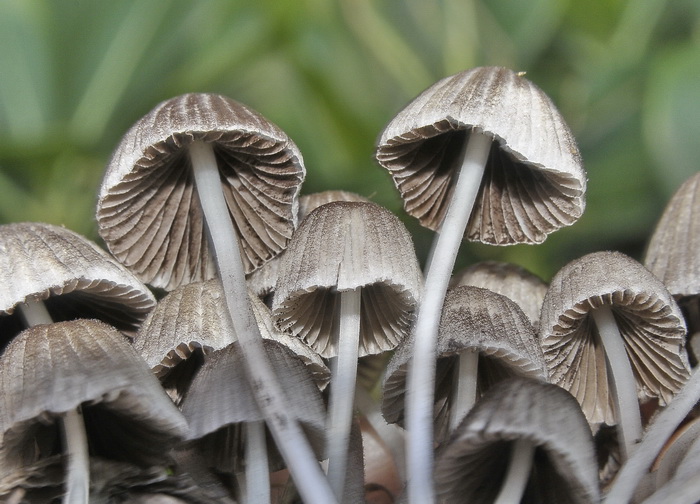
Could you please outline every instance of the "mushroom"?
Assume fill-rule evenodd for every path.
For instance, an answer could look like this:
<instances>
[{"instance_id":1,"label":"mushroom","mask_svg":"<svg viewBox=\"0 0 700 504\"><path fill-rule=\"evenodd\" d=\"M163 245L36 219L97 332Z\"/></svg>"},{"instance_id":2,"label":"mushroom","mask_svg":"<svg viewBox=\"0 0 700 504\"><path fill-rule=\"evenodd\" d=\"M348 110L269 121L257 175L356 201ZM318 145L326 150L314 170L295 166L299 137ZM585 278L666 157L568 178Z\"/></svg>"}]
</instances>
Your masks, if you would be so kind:
<instances>
[{"instance_id":1,"label":"mushroom","mask_svg":"<svg viewBox=\"0 0 700 504\"><path fill-rule=\"evenodd\" d=\"M424 504L435 502L431 479L432 469L431 397L434 387L434 368L437 331L443 300L462 237L493 244L540 243L552 231L576 221L583 212L586 181L577 146L569 129L551 101L542 91L518 73L503 68L481 67L444 78L426 90L399 113L382 132L376 152L377 161L391 173L408 213L417 217L424 226L438 230L427 269L424 295L415 330L419 336L409 374L410 401L407 407L409 490L409 501Z\"/></svg>"},{"instance_id":2,"label":"mushroom","mask_svg":"<svg viewBox=\"0 0 700 504\"><path fill-rule=\"evenodd\" d=\"M211 278L217 269L223 285L227 309L242 345L245 366L257 400L303 495L310 502L333 502L333 495L296 420L290 417L282 389L267 358L247 294L245 275L280 252L286 246L295 226L297 196L305 171L299 150L280 129L246 106L223 96L210 94L186 94L161 103L134 125L125 135L111 158L101 187L97 210L98 231L114 255L152 285L170 289L187 282Z\"/></svg>"},{"instance_id":3,"label":"mushroom","mask_svg":"<svg viewBox=\"0 0 700 504\"><path fill-rule=\"evenodd\" d=\"M517 376L543 380L547 378L546 364L534 331L526 316L514 302L504 296L479 287L460 286L448 291L442 313L438 339L436 372L437 378L433 414L437 442L443 442L464 417L480 395L505 378ZM405 420L406 388L407 369L415 344L413 335L398 348L389 364L385 376L382 410L386 421L403 425Z\"/></svg>"},{"instance_id":4,"label":"mushroom","mask_svg":"<svg viewBox=\"0 0 700 504\"><path fill-rule=\"evenodd\" d=\"M532 379L513 378L499 383L489 390L460 424L451 441L438 455L436 463L436 482L445 503L557 503L599 503L599 494L593 440L585 418L575 400L561 388Z\"/></svg>"},{"instance_id":5,"label":"mushroom","mask_svg":"<svg viewBox=\"0 0 700 504\"><path fill-rule=\"evenodd\" d=\"M333 202L315 208L300 225L283 257L273 300L273 314L280 328L290 331L305 341L324 357L336 357L332 370L327 433L329 465L328 475L337 496L343 496L346 457L353 406L358 357L392 350L409 331L419 297L421 277L411 238L404 226L391 212L373 203L355 202Z\"/></svg>"},{"instance_id":6,"label":"mushroom","mask_svg":"<svg viewBox=\"0 0 700 504\"><path fill-rule=\"evenodd\" d=\"M626 459L641 436L642 430L638 397L658 397L661 405L667 404L689 376L690 369L684 347L685 325L679 308L662 283L639 263L619 252L596 252L573 261L560 270L552 280L544 300L540 322L540 339L552 382L568 390L577 398L590 423L617 424L622 461Z\"/></svg>"}]
</instances>

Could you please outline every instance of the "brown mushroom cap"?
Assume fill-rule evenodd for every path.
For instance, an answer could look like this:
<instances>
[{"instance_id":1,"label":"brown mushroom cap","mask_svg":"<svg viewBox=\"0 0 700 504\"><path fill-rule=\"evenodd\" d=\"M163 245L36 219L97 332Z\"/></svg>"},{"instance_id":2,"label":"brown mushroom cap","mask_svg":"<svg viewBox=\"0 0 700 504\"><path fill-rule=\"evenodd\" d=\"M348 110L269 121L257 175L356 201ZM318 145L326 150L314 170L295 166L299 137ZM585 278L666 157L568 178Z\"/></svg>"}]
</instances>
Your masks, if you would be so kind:
<instances>
[{"instance_id":1,"label":"brown mushroom cap","mask_svg":"<svg viewBox=\"0 0 700 504\"><path fill-rule=\"evenodd\" d=\"M479 194L465 234L466 239L492 244L533 243L542 242L548 233L575 222L583 213L586 180L577 146L568 127L552 102L543 92L519 73L496 67L480 67L459 73L441 80L426 90L395 116L382 133L376 152L377 161L389 171L403 199L406 211L430 229L439 229L452 196L456 169L461 163L461 151L472 130L479 130L493 136L494 140Z\"/></svg>"},{"instance_id":2,"label":"brown mushroom cap","mask_svg":"<svg viewBox=\"0 0 700 504\"><path fill-rule=\"evenodd\" d=\"M4 433L0 465L10 468L51 454L52 446L58 443L59 435L55 422L56 417L81 406L91 451L98 456L145 465L162 463L168 450L184 437L187 429L185 420L166 395L144 362L120 332L97 320L82 320L35 326L22 332L10 342L0 359L0 433Z\"/></svg>"},{"instance_id":3,"label":"brown mushroom cap","mask_svg":"<svg viewBox=\"0 0 700 504\"><path fill-rule=\"evenodd\" d=\"M391 350L401 341L410 328L421 292L422 278L411 238L404 226L391 212L374 203L356 202L333 202L319 207L308 215L299 227L282 259L273 304L273 316L281 328L297 335L324 357L333 357L336 351L332 336L338 324L337 309L338 292L361 288L360 356Z\"/></svg>"},{"instance_id":4,"label":"brown mushroom cap","mask_svg":"<svg viewBox=\"0 0 700 504\"><path fill-rule=\"evenodd\" d=\"M100 191L97 212L99 231L112 253L146 283L170 290L181 284L212 278L216 270L210 258L202 214L186 149L194 141L213 142L229 211L240 238L242 259L246 272L250 272L285 249L296 223L298 190L305 175L301 154L284 132L251 109L229 98L212 94L186 94L161 103L134 125L125 135L110 160Z\"/></svg>"},{"instance_id":5,"label":"brown mushroom cap","mask_svg":"<svg viewBox=\"0 0 700 504\"><path fill-rule=\"evenodd\" d=\"M534 467L523 499L524 503L599 503L599 495L596 464L591 433L578 404L567 392L553 385L528 379L518 378L501 382L492 388L475 406L460 425L450 443L438 454L435 473L437 486L446 503L492 503L497 496L506 471L512 444L519 439L526 439L535 445Z\"/></svg>"},{"instance_id":6,"label":"brown mushroom cap","mask_svg":"<svg viewBox=\"0 0 700 504\"><path fill-rule=\"evenodd\" d=\"M434 414L436 429L436 439L443 439L447 433L454 369L459 353L466 350L477 350L480 355L478 388L482 394L496 383L508 377L519 376L545 380L547 376L546 365L532 325L519 307L506 297L482 288L470 286L460 286L448 291L444 304L440 323L437 348L436 383ZM382 411L387 422L403 425L407 375L414 344L413 334L396 351L386 370Z\"/></svg>"},{"instance_id":7,"label":"brown mushroom cap","mask_svg":"<svg viewBox=\"0 0 700 504\"><path fill-rule=\"evenodd\" d=\"M679 308L662 283L638 262L618 252L596 252L573 261L560 270L552 280L544 300L540 323L540 339L552 382L570 391L579 401L590 422L614 424L615 418L611 395L607 394L608 380L604 351L597 339L597 330L589 315L591 310L604 305L610 306L624 340L627 353L635 376L640 397L658 397L662 405L667 404L689 376L690 371L684 344L686 328Z\"/></svg>"},{"instance_id":8,"label":"brown mushroom cap","mask_svg":"<svg viewBox=\"0 0 700 504\"><path fill-rule=\"evenodd\" d=\"M14 314L17 304L29 301L43 301L55 321L63 321L78 318L98 318L132 335L156 303L152 293L130 272L94 243L68 229L43 223L14 223L0 226L0 277L4 285L0 292L0 336L6 341L26 327Z\"/></svg>"}]
</instances>

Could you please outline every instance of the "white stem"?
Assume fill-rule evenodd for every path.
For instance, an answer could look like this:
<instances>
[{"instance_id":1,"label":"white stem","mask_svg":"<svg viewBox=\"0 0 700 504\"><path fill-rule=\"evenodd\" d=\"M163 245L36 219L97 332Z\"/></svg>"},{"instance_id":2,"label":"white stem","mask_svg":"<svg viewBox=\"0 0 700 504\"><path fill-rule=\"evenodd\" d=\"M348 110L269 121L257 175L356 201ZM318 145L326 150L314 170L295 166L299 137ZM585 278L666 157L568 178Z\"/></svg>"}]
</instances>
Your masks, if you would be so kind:
<instances>
[{"instance_id":1,"label":"white stem","mask_svg":"<svg viewBox=\"0 0 700 504\"><path fill-rule=\"evenodd\" d=\"M65 480L66 491L63 502L72 504L77 503L87 504L89 500L89 488L90 480L88 442L82 415L80 409L76 408L59 417L59 422L67 457L66 482ZM18 311L28 327L51 324L53 321L44 303L40 301L32 301L25 304L18 304Z\"/></svg>"},{"instance_id":2,"label":"white stem","mask_svg":"<svg viewBox=\"0 0 700 504\"><path fill-rule=\"evenodd\" d=\"M267 449L267 445L265 437L265 423L261 421L255 422L247 422L245 425L246 432L245 439L245 450L246 454L245 467L246 492L244 502L251 504L270 504L271 498L270 480Z\"/></svg>"},{"instance_id":3,"label":"white stem","mask_svg":"<svg viewBox=\"0 0 700 504\"><path fill-rule=\"evenodd\" d=\"M451 433L456 428L473 406L476 401L479 352L475 350L464 350L459 353L457 363L457 377L453 384L453 388L451 393L450 416L450 420L449 424Z\"/></svg>"},{"instance_id":4,"label":"white stem","mask_svg":"<svg viewBox=\"0 0 700 504\"><path fill-rule=\"evenodd\" d=\"M444 298L455 261L479 189L492 141L490 136L473 130L464 152L462 165L458 173L453 196L434 246L427 272L423 298L414 328L415 344L412 358L409 364L407 384L406 424L408 433L407 446L408 498L409 504L433 504L435 500L433 477L433 412L437 335Z\"/></svg>"},{"instance_id":5,"label":"white stem","mask_svg":"<svg viewBox=\"0 0 700 504\"><path fill-rule=\"evenodd\" d=\"M694 370L690 379L670 403L657 415L649 426L641 442L620 469L605 500L607 504L625 503L630 501L640 481L655 459L663 446L678 426L700 400L700 367Z\"/></svg>"},{"instance_id":6,"label":"white stem","mask_svg":"<svg viewBox=\"0 0 700 504\"><path fill-rule=\"evenodd\" d=\"M623 462L629 457L641 437L643 432L635 378L625 349L625 345L610 307L602 306L591 311L605 351L607 365L612 377L611 388L613 392L613 399L618 419L617 429L621 458Z\"/></svg>"},{"instance_id":7,"label":"white stem","mask_svg":"<svg viewBox=\"0 0 700 504\"><path fill-rule=\"evenodd\" d=\"M219 171L211 144L196 141L190 145L189 150L196 186L225 295L226 303L236 335L241 344L246 371L258 406L262 413L300 493L305 502L323 504L337 502L308 442L296 419L288 413L285 396L263 347L262 338L249 301L237 235L231 219L222 189Z\"/></svg>"},{"instance_id":8,"label":"white stem","mask_svg":"<svg viewBox=\"0 0 700 504\"><path fill-rule=\"evenodd\" d=\"M530 440L520 438L516 440L513 444L505 480L495 501L494 504L517 504L521 502L532 468L535 446Z\"/></svg>"},{"instance_id":9,"label":"white stem","mask_svg":"<svg viewBox=\"0 0 700 504\"><path fill-rule=\"evenodd\" d=\"M326 441L328 461L328 478L335 495L342 501L346 473L350 432L353 414L353 402L355 391L359 347L361 296L361 289L357 288L352 290L340 292L340 318L337 347L338 354L335 360L332 373L328 416L326 430Z\"/></svg>"}]
</instances>

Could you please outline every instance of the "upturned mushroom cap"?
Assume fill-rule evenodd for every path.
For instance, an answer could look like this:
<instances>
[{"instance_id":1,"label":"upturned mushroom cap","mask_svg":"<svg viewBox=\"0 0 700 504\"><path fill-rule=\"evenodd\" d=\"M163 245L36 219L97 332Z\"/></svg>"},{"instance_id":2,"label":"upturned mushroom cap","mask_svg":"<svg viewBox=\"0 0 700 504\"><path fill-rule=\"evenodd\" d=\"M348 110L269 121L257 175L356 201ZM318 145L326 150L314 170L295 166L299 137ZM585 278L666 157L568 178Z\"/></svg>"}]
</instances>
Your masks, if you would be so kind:
<instances>
[{"instance_id":1,"label":"upturned mushroom cap","mask_svg":"<svg viewBox=\"0 0 700 504\"><path fill-rule=\"evenodd\" d=\"M518 376L546 380L547 376L546 365L532 325L519 307L506 297L482 288L470 286L460 286L448 291L443 308L438 335L436 382L434 413L437 439L442 439L447 433L447 425L451 404L451 389L453 381L453 373L459 352L467 350L480 352L478 387L482 394L496 383L508 377ZM382 411L387 422L403 425L407 374L414 344L414 335L410 336L396 351L386 370Z\"/></svg>"},{"instance_id":2,"label":"upturned mushroom cap","mask_svg":"<svg viewBox=\"0 0 700 504\"><path fill-rule=\"evenodd\" d=\"M391 212L373 203L355 202L335 202L323 205L311 212L299 227L282 259L273 304L273 315L279 327L297 335L324 357L333 357L336 351L332 336L338 324L337 307L338 292L361 288L360 357L393 349L408 332L420 297L422 278L411 238L404 226Z\"/></svg>"},{"instance_id":3,"label":"upturned mushroom cap","mask_svg":"<svg viewBox=\"0 0 700 504\"><path fill-rule=\"evenodd\" d=\"M515 302L529 318L533 325L537 330L543 300L548 287L543 280L521 267L514 264L494 261L483 261L468 267L456 273L450 283L451 287L463 285L470 285L487 289L505 296Z\"/></svg>"},{"instance_id":4,"label":"upturned mushroom cap","mask_svg":"<svg viewBox=\"0 0 700 504\"><path fill-rule=\"evenodd\" d=\"M460 165L462 148L473 129L493 136L494 140L479 194L465 234L466 239L499 245L542 242L549 233L575 222L583 213L586 181L578 149L571 132L551 100L537 87L518 73L499 67L479 67L442 79L426 90L395 116L382 132L376 152L377 162L389 171L403 199L406 211L418 219L422 225L434 230L439 228L453 193L456 168Z\"/></svg>"},{"instance_id":5,"label":"upturned mushroom cap","mask_svg":"<svg viewBox=\"0 0 700 504\"><path fill-rule=\"evenodd\" d=\"M597 470L591 433L579 406L569 393L556 386L533 380L519 378L504 381L496 385L477 403L457 429L450 443L437 455L435 476L438 490L447 503L492 503L497 496L506 471L513 442L519 439L526 439L535 445L534 466L522 503L599 503Z\"/></svg>"},{"instance_id":6,"label":"upturned mushroom cap","mask_svg":"<svg viewBox=\"0 0 700 504\"><path fill-rule=\"evenodd\" d=\"M141 465L160 464L171 447L185 436L187 428L185 420L168 398L146 365L121 333L102 322L84 319L32 327L22 332L10 342L0 359L0 433L4 433L0 465L8 468L37 459L58 442L59 433L55 423L57 417L82 405L87 434L92 453L112 459L128 461Z\"/></svg>"},{"instance_id":7,"label":"upturned mushroom cap","mask_svg":"<svg viewBox=\"0 0 700 504\"><path fill-rule=\"evenodd\" d=\"M98 318L132 335L156 303L152 294L136 277L98 246L85 238L65 228L41 223L17 223L0 226L0 278L4 287L0 290L0 336L5 342L25 328L15 313L18 304L30 301L43 301L55 322L79 318Z\"/></svg>"},{"instance_id":8,"label":"upturned mushroom cap","mask_svg":"<svg viewBox=\"0 0 700 504\"><path fill-rule=\"evenodd\" d=\"M305 173L300 152L284 132L251 109L229 98L212 94L187 94L160 103L127 132L111 158L100 191L97 212L98 230L112 253L146 283L170 290L181 284L212 278L216 270L210 258L202 213L186 148L194 141L213 143L230 213L239 234L243 264L246 272L251 272L285 248L296 224L297 204L296 198Z\"/></svg>"},{"instance_id":9,"label":"upturned mushroom cap","mask_svg":"<svg viewBox=\"0 0 700 504\"><path fill-rule=\"evenodd\" d=\"M640 398L658 397L661 405L667 404L689 376L690 370L684 344L686 328L679 308L662 283L638 262L618 252L596 252L573 261L560 270L552 280L544 300L540 322L540 339L552 382L571 392L578 400L590 423L615 423L612 395L608 393L608 375L603 349L597 340L597 330L589 315L591 310L604 305L610 306L623 338L636 380Z\"/></svg>"}]
</instances>

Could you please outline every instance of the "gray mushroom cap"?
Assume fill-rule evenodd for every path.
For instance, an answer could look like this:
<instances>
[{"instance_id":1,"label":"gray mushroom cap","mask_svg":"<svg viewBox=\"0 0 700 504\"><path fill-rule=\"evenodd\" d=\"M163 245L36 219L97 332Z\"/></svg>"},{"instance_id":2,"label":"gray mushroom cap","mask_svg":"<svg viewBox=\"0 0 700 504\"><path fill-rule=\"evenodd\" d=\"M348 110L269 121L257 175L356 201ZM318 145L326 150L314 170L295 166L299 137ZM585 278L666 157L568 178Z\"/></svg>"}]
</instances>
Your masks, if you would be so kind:
<instances>
[{"instance_id":1,"label":"gray mushroom cap","mask_svg":"<svg viewBox=\"0 0 700 504\"><path fill-rule=\"evenodd\" d=\"M14 223L0 226L0 277L4 285L0 292L0 337L6 341L26 327L14 314L18 304L30 301L43 301L55 322L77 318L98 318L132 335L156 303L152 293L131 273L97 245L83 237L65 228L41 223Z\"/></svg>"},{"instance_id":2,"label":"gray mushroom cap","mask_svg":"<svg viewBox=\"0 0 700 504\"><path fill-rule=\"evenodd\" d=\"M171 290L181 284L212 278L216 271L209 252L201 209L185 148L194 141L213 142L226 200L235 226L239 234L243 264L246 272L251 272L285 248L296 224L298 190L305 175L302 158L298 149L282 130L251 109L229 98L212 94L186 94L161 103L139 121L126 133L109 162L99 194L97 217L100 234L112 253L146 283Z\"/></svg>"},{"instance_id":3,"label":"gray mushroom cap","mask_svg":"<svg viewBox=\"0 0 700 504\"><path fill-rule=\"evenodd\" d=\"M162 463L167 451L185 436L187 429L185 420L169 399L147 366L121 333L102 322L83 319L33 327L22 332L10 342L0 359L0 433L4 433L0 456L5 467L9 469L18 463L27 462L58 441L58 430L50 428L56 417L82 405L89 443L93 452L104 457L146 465Z\"/></svg>"},{"instance_id":4,"label":"gray mushroom cap","mask_svg":"<svg viewBox=\"0 0 700 504\"><path fill-rule=\"evenodd\" d=\"M359 356L379 353L393 349L408 333L422 290L422 275L416 258L412 240L404 225L391 212L373 203L357 202L333 202L319 207L308 215L299 227L282 259L272 309L274 318L280 328L297 335L324 357L333 357L336 351L332 336L338 323L337 310L337 292L361 288L362 301Z\"/></svg>"},{"instance_id":5,"label":"gray mushroom cap","mask_svg":"<svg viewBox=\"0 0 700 504\"><path fill-rule=\"evenodd\" d=\"M536 446L534 467L522 503L599 503L599 494L593 440L587 423L576 401L564 390L553 385L529 379L515 378L498 383L478 402L456 430L451 442L437 455L435 474L437 486L446 503L492 503L497 495L507 467L512 444L516 439L527 439Z\"/></svg>"},{"instance_id":6,"label":"gray mushroom cap","mask_svg":"<svg viewBox=\"0 0 700 504\"><path fill-rule=\"evenodd\" d=\"M577 220L583 212L586 181L579 152L571 132L551 100L537 87L518 73L500 67L479 67L442 79L427 89L395 116L381 134L376 153L377 162L389 171L403 199L406 211L430 229L439 229L453 193L456 169L461 162L460 153L472 130L482 131L495 137L475 207L465 233L465 239L493 244L532 243L542 242L548 234Z\"/></svg>"},{"instance_id":7,"label":"gray mushroom cap","mask_svg":"<svg viewBox=\"0 0 700 504\"><path fill-rule=\"evenodd\" d=\"M459 352L466 350L478 351L480 355L479 363L478 388L482 394L496 383L508 377L518 376L547 380L546 365L532 325L519 307L506 297L482 288L470 286L460 286L449 290L443 307L438 336L434 415L438 440L446 435L451 401L451 388L453 381L453 371ZM387 422L403 425L406 385L408 366L413 351L414 339L412 334L396 351L386 369L382 412Z\"/></svg>"},{"instance_id":8,"label":"gray mushroom cap","mask_svg":"<svg viewBox=\"0 0 700 504\"><path fill-rule=\"evenodd\" d=\"M573 261L560 270L552 280L543 303L539 334L551 381L570 391L579 401L590 423L616 424L612 396L608 394L608 376L604 352L597 340L597 330L589 315L590 310L603 305L610 306L624 340L627 353L636 379L639 396L645 398L658 397L662 405L667 404L689 376L690 370L684 345L686 328L680 309L663 284L638 262L618 252L595 252Z\"/></svg>"}]
</instances>

